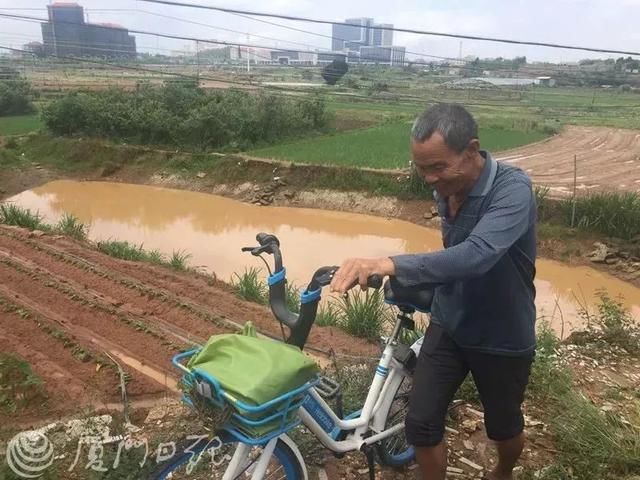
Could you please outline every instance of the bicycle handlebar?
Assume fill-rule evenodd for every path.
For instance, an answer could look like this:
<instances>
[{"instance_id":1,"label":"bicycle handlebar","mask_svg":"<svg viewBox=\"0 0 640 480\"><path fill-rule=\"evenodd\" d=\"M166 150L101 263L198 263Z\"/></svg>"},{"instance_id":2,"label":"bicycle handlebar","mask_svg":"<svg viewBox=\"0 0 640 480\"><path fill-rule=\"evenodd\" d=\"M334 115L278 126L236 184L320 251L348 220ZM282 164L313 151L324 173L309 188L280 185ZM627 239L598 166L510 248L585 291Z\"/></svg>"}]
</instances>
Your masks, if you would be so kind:
<instances>
[{"instance_id":1,"label":"bicycle handlebar","mask_svg":"<svg viewBox=\"0 0 640 480\"><path fill-rule=\"evenodd\" d=\"M290 335L286 342L303 349L312 326L315 321L322 288L329 285L339 266L328 266L319 268L314 274L311 281L301 296L300 314L296 314L288 309L286 301L286 271L283 266L279 239L274 235L261 232L256 235L256 239L260 245L259 247L243 247L242 252L249 252L256 257L265 252L274 256L274 272L268 277L269 293L269 302L273 315L290 329ZM382 285L382 277L374 275L369 278L367 287L379 289Z\"/></svg>"}]
</instances>

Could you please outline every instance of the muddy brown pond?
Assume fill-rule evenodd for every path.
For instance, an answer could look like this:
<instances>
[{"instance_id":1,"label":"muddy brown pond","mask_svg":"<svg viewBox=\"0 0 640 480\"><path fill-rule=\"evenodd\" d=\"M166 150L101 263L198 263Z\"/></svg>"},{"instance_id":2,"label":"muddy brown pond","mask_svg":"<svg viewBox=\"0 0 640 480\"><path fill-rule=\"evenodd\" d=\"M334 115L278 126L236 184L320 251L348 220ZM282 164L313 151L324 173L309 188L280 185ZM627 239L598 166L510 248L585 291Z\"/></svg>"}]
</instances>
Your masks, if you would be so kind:
<instances>
[{"instance_id":1,"label":"muddy brown pond","mask_svg":"<svg viewBox=\"0 0 640 480\"><path fill-rule=\"evenodd\" d=\"M21 206L36 210L49 222L54 224L65 211L90 224L90 239L95 240L117 239L143 245L145 249L157 249L166 255L179 250L191 253L190 265L202 267L217 274L219 278L229 281L235 272L242 273L246 267L263 267L262 261L240 251L240 247L254 245L256 232L273 232L280 238L288 279L301 286L308 282L312 273L320 266L339 264L344 258L352 256L375 256L432 251L442 247L440 232L403 221L357 214L312 209L254 206L222 197L187 191L117 183L56 181L15 196L10 200ZM539 259L537 263L537 298L538 316L549 318L556 331L567 333L581 323L578 313L581 305L594 309L598 290L605 289L611 297L619 297L636 318L640 320L640 289L592 268Z\"/></svg>"}]
</instances>

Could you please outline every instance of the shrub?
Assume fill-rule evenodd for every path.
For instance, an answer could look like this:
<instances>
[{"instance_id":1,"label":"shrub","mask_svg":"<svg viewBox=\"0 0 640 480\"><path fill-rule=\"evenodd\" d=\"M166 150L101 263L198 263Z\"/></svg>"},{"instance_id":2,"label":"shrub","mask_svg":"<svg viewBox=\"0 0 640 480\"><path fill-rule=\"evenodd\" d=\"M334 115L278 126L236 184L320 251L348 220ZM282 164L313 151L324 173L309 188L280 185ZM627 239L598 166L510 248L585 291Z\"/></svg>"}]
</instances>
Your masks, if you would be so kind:
<instances>
[{"instance_id":1,"label":"shrub","mask_svg":"<svg viewBox=\"0 0 640 480\"><path fill-rule=\"evenodd\" d=\"M330 123L323 99L317 95L293 97L263 93L257 94L234 90L215 91L208 93L194 85L183 82L172 82L160 87L141 83L133 92L115 88L104 91L82 93L72 92L53 102L44 108L42 116L47 128L55 134L64 135L79 134L125 140L132 142L173 145L201 149L219 148L234 149L246 148L258 144L270 143L282 138L325 128Z\"/></svg>"},{"instance_id":2,"label":"shrub","mask_svg":"<svg viewBox=\"0 0 640 480\"><path fill-rule=\"evenodd\" d=\"M17 115L30 113L35 110L31 101L33 94L30 83L18 78L13 79L0 80L0 116Z\"/></svg>"},{"instance_id":3,"label":"shrub","mask_svg":"<svg viewBox=\"0 0 640 480\"><path fill-rule=\"evenodd\" d=\"M636 355L640 355L640 328L631 315L621 302L610 298L606 291L599 291L599 297L600 301L597 307L597 313L591 314L586 308L582 308L579 313L587 322L587 335L590 340L620 347L626 350L629 354Z\"/></svg>"}]
</instances>

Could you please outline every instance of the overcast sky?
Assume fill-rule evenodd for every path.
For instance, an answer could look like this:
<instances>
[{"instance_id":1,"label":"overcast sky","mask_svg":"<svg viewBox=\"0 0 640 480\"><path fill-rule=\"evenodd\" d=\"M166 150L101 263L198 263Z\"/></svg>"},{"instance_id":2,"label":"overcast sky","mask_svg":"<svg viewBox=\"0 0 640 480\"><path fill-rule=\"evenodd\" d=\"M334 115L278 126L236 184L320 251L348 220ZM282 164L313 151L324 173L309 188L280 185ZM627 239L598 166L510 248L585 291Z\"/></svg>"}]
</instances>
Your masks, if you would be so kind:
<instances>
[{"instance_id":1,"label":"overcast sky","mask_svg":"<svg viewBox=\"0 0 640 480\"><path fill-rule=\"evenodd\" d=\"M444 32L558 43L640 52L640 0L439 0L350 0L264 0L260 2L245 0L187 0L195 3L319 18L340 21L348 17L373 17L377 23L391 23L398 27ZM251 43L282 48L308 49L313 47L330 49L330 39L291 30L220 12L151 4L140 0L80 0L80 4L87 8L90 22L112 22L133 29L236 42L247 42L246 33L270 37L277 40L251 37ZM462 44L462 56L510 57L526 55L529 60L568 61L607 56L585 52L464 40ZM459 57L460 40L394 32L394 44L406 47L408 51L429 55ZM39 24L0 18L0 45L18 47L28 42L41 39ZM168 53L172 50L195 50L194 42L178 41L144 35L136 35L139 51ZM46 17L47 0L0 0L0 12ZM331 25L318 25L274 19L264 19L285 25L331 36ZM157 14L172 16L209 25L201 26L162 17ZM243 33L225 32L221 27ZM33 8L38 10L18 10Z\"/></svg>"}]
</instances>

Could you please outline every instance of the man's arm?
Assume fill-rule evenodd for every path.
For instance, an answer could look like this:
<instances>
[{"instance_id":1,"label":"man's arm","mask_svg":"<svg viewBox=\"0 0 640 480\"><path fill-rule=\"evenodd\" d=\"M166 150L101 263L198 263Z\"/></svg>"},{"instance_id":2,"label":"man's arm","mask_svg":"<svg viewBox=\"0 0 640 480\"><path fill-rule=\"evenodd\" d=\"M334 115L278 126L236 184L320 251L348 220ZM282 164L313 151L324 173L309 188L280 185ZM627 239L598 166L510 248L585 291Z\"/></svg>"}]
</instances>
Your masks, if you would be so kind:
<instances>
[{"instance_id":1,"label":"man's arm","mask_svg":"<svg viewBox=\"0 0 640 480\"><path fill-rule=\"evenodd\" d=\"M526 231L529 227L533 193L530 185L523 181L515 181L497 192L495 199L465 241L455 246L435 252L422 254L409 254L390 257L395 267L395 275L400 283L407 286L427 283L440 284L481 276L493 267L504 254Z\"/></svg>"}]
</instances>

